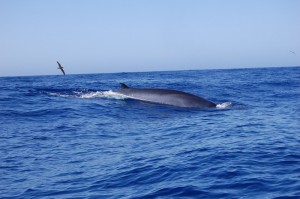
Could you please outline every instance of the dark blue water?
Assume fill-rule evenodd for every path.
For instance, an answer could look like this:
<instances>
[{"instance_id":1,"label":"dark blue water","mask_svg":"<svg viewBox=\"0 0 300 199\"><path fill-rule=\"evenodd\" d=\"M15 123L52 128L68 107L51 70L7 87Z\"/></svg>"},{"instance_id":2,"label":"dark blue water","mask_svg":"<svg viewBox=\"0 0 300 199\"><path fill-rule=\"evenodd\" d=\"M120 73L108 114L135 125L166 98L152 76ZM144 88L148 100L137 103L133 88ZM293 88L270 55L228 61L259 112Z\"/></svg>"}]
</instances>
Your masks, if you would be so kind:
<instances>
[{"instance_id":1,"label":"dark blue water","mask_svg":"<svg viewBox=\"0 0 300 199\"><path fill-rule=\"evenodd\" d=\"M300 198L300 192L300 66L289 68L273 68L251 69L132 73L22 77L0 77L0 198L190 198ZM222 109L206 109L200 110L179 108L120 98L107 91L117 89L119 81L133 87L155 87L181 90L198 95L217 103L232 102L232 106Z\"/></svg>"}]
</instances>

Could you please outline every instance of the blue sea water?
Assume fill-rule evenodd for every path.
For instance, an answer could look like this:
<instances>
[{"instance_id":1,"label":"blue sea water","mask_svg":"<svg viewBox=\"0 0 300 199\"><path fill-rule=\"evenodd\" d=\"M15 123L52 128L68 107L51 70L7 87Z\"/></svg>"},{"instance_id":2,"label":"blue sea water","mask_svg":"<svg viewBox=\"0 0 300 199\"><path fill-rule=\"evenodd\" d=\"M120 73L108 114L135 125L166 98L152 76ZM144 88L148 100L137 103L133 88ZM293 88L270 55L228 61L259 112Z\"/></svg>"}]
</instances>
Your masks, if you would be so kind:
<instances>
[{"instance_id":1,"label":"blue sea water","mask_svg":"<svg viewBox=\"0 0 300 199\"><path fill-rule=\"evenodd\" d=\"M300 198L300 116L299 112L300 98L300 66L299 67L273 68L187 71L130 73L18 77L0 77L0 198ZM141 88L164 88L180 90L198 95L219 104L232 101L232 107L207 109L188 109L149 103L123 98L113 94L110 90L118 89L120 81L130 86Z\"/></svg>"}]
</instances>

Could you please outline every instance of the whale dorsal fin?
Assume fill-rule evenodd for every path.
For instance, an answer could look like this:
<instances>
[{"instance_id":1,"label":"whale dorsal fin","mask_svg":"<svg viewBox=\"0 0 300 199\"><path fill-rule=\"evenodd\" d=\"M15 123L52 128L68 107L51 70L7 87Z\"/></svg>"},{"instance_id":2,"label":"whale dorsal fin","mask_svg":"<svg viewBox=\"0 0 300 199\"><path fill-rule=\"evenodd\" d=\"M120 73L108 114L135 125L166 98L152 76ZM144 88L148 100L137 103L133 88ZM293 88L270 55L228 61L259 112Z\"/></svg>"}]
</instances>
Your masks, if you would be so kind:
<instances>
[{"instance_id":1,"label":"whale dorsal fin","mask_svg":"<svg viewBox=\"0 0 300 199\"><path fill-rule=\"evenodd\" d=\"M124 89L128 89L129 88L126 84L122 83L120 83L121 88Z\"/></svg>"}]
</instances>

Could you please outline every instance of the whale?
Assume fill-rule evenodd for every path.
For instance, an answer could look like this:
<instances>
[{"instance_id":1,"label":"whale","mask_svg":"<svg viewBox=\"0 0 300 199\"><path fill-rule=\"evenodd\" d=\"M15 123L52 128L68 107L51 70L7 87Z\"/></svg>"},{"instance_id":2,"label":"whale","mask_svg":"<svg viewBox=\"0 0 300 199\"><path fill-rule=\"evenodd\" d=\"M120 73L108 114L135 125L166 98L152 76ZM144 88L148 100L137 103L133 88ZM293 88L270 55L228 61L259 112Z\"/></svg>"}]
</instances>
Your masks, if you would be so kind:
<instances>
[{"instance_id":1,"label":"whale","mask_svg":"<svg viewBox=\"0 0 300 199\"><path fill-rule=\"evenodd\" d=\"M118 94L120 94L128 98L152 103L167 105L186 108L216 108L217 104L214 103L208 100L198 96L188 93L182 91L165 89L153 88L132 88L123 83L120 83L120 89L114 90L112 91Z\"/></svg>"}]
</instances>

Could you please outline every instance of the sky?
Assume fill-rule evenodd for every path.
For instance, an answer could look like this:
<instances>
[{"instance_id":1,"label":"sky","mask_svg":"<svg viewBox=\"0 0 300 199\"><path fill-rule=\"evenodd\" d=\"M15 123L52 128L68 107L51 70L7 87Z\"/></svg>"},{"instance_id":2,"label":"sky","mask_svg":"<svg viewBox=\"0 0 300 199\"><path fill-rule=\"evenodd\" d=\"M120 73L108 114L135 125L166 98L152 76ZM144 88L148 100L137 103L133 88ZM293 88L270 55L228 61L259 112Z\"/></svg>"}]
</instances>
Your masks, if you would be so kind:
<instances>
[{"instance_id":1,"label":"sky","mask_svg":"<svg viewBox=\"0 0 300 199\"><path fill-rule=\"evenodd\" d=\"M54 75L61 74L57 67L56 61L60 62L64 67L67 74L74 74L149 71L187 70L233 68L300 66L300 0L154 0L20 0L0 0L0 76L47 75Z\"/></svg>"}]
</instances>

